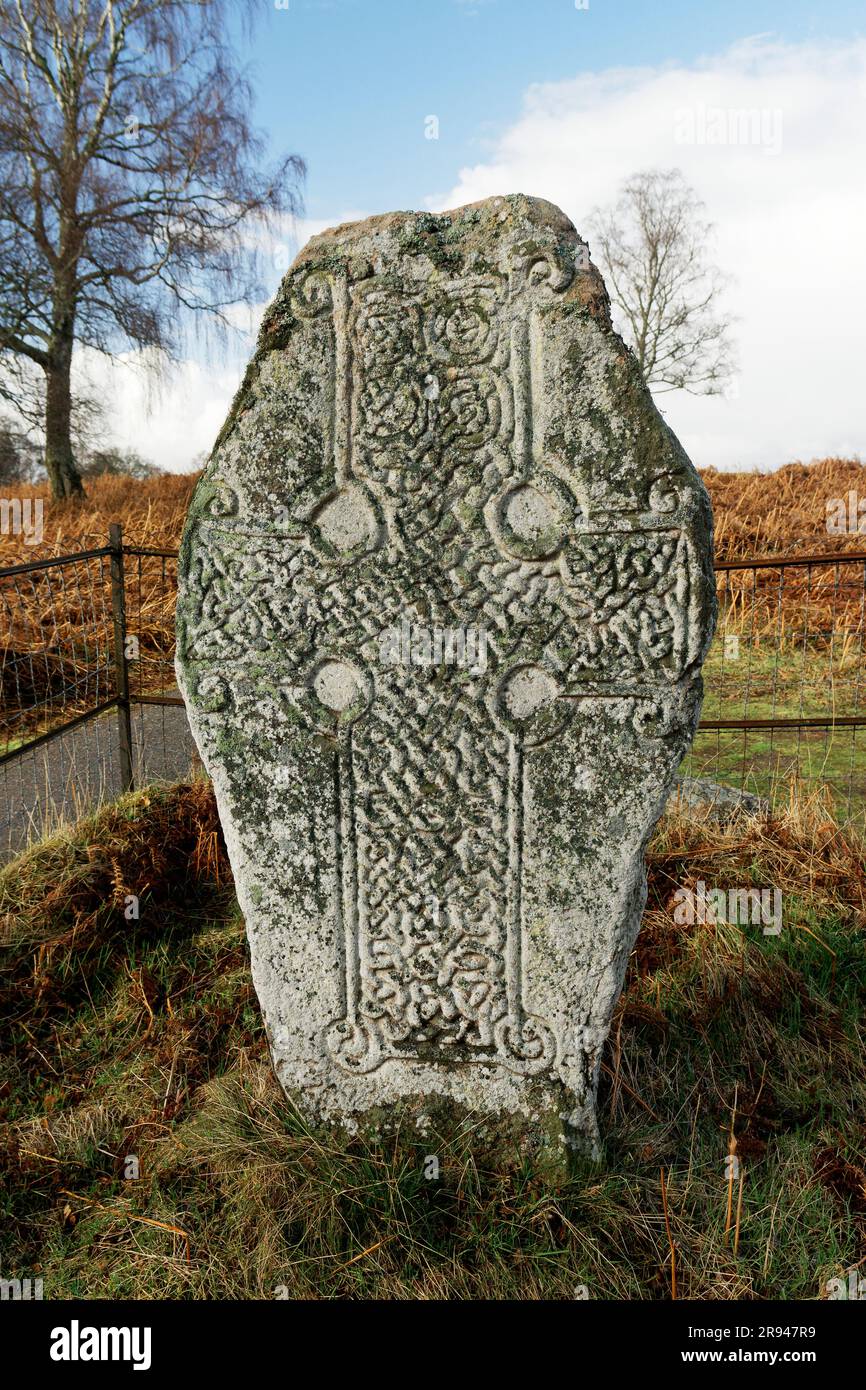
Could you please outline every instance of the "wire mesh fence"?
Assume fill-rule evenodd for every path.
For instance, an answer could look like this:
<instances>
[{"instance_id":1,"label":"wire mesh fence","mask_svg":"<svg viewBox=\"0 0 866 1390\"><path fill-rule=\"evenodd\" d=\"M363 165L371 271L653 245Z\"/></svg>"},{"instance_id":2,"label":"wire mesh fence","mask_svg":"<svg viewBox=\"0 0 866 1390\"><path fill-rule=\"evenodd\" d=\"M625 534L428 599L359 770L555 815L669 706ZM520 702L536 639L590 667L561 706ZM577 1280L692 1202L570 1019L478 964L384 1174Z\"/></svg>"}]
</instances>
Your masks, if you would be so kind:
<instances>
[{"instance_id":1,"label":"wire mesh fence","mask_svg":"<svg viewBox=\"0 0 866 1390\"><path fill-rule=\"evenodd\" d=\"M120 526L112 526L107 546L0 570L0 610L2 614L0 680L0 856L7 856L65 821L73 820L124 790L156 780L174 780L187 774L197 757L173 673L177 553L123 545Z\"/></svg>"},{"instance_id":2,"label":"wire mesh fence","mask_svg":"<svg viewBox=\"0 0 866 1390\"><path fill-rule=\"evenodd\" d=\"M119 526L112 526L107 546L0 570L0 611L3 617L0 694L0 855L7 855L65 819L73 819L130 786L186 776L197 758L174 675L174 616L177 588L177 551L124 545ZM836 554L756 557L716 562L720 622L704 669L706 693L700 728L682 773L751 791L773 803L795 779L830 787L837 811L846 819L866 824L866 676L863 659L866 624L866 551Z\"/></svg>"},{"instance_id":3,"label":"wire mesh fence","mask_svg":"<svg viewBox=\"0 0 866 1390\"><path fill-rule=\"evenodd\" d=\"M705 697L700 728L686 765L689 773L751 790L773 803L796 777L807 785L824 784L831 789L837 811L849 820L866 820L866 681L864 677L864 632L866 616L866 553L853 552L831 556L781 556L716 562L719 603L718 629L704 669Z\"/></svg>"},{"instance_id":4,"label":"wire mesh fence","mask_svg":"<svg viewBox=\"0 0 866 1390\"><path fill-rule=\"evenodd\" d=\"M0 601L3 617L4 644L0 684L0 752L4 753L85 713L96 713L115 698L109 547L17 566L0 571Z\"/></svg>"}]
</instances>

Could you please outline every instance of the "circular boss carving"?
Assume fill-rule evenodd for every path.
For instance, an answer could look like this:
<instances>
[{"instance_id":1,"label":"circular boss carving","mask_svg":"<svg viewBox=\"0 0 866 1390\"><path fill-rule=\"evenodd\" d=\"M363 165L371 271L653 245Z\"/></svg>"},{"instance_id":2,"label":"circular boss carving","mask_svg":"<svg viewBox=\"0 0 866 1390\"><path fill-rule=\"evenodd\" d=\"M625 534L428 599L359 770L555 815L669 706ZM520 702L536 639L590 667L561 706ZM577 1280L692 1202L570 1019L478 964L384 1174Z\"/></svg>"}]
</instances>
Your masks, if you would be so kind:
<instances>
[{"instance_id":1,"label":"circular boss carving","mask_svg":"<svg viewBox=\"0 0 866 1390\"><path fill-rule=\"evenodd\" d=\"M533 561L543 561L553 558L563 547L573 526L578 507L575 499L564 484L552 474L544 473L510 486L500 493L489 506L486 514L489 528L500 549L515 558Z\"/></svg>"}]
</instances>

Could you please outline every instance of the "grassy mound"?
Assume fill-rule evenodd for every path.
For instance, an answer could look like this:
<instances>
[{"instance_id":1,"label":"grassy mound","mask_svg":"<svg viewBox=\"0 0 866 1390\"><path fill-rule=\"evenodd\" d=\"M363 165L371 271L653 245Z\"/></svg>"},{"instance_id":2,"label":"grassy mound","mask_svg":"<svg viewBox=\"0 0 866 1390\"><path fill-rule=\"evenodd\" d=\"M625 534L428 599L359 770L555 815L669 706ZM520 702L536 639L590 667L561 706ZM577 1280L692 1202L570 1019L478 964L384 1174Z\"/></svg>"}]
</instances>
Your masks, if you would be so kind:
<instances>
[{"instance_id":1,"label":"grassy mound","mask_svg":"<svg viewBox=\"0 0 866 1390\"><path fill-rule=\"evenodd\" d=\"M45 1297L628 1298L822 1298L826 1282L866 1258L866 1068L862 1032L866 984L866 884L863 849L845 836L821 802L795 802L776 821L738 820L725 830L696 819L668 818L651 845L649 903L605 1056L600 1110L607 1159L560 1190L548 1190L525 1167L491 1172L470 1131L430 1137L423 1152L413 1143L332 1145L291 1111L272 1076L249 970L246 945L210 787L194 784L136 794L19 858L0 874L0 922L5 930L0 1155L4 1169L0 1269L4 1277L43 1277ZM780 936L710 921L682 927L673 920L674 890L700 882L710 887L779 887L786 923Z\"/></svg>"}]
</instances>

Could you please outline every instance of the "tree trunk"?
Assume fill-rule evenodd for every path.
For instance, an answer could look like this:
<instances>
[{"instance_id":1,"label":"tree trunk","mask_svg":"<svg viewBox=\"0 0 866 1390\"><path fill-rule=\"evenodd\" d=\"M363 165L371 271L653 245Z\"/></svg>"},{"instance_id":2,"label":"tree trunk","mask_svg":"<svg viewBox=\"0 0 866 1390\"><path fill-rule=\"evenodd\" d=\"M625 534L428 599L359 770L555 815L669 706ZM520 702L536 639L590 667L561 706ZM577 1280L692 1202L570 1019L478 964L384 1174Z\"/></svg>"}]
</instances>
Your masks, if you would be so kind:
<instances>
[{"instance_id":1,"label":"tree trunk","mask_svg":"<svg viewBox=\"0 0 866 1390\"><path fill-rule=\"evenodd\" d=\"M67 320L56 327L46 372L45 429L45 465L51 484L53 498L58 499L84 496L84 490L80 474L76 466L71 441L71 413L72 409L71 380L72 349L74 340L72 316L68 316Z\"/></svg>"}]
</instances>

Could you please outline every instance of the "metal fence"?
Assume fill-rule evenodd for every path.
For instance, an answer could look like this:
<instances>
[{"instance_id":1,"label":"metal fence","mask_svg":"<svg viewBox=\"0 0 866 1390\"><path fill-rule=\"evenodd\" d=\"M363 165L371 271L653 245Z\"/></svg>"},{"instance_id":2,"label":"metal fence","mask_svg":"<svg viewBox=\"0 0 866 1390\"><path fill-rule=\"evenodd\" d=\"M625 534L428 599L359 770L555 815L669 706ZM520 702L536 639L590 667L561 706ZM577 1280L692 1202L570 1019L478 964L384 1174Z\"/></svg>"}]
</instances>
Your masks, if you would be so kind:
<instances>
[{"instance_id":1,"label":"metal fence","mask_svg":"<svg viewBox=\"0 0 866 1390\"><path fill-rule=\"evenodd\" d=\"M63 820L74 819L103 800L145 782L186 776L197 757L173 673L177 551L124 545L120 525L111 526L107 546L0 569L0 596L5 628L0 666L0 855L7 855ZM788 555L716 562L720 612L717 633L705 667L706 695L700 729L682 772L777 799L794 777L831 788L837 811L850 820L866 822L866 683L863 660L866 625L866 551L828 555Z\"/></svg>"},{"instance_id":2,"label":"metal fence","mask_svg":"<svg viewBox=\"0 0 866 1390\"><path fill-rule=\"evenodd\" d=\"M120 525L112 525L107 546L0 569L0 608L3 634L0 665L0 856L7 856L46 832L139 784L185 777L198 759L174 676L174 613L177 584L177 551L124 545Z\"/></svg>"},{"instance_id":3,"label":"metal fence","mask_svg":"<svg viewBox=\"0 0 866 1390\"><path fill-rule=\"evenodd\" d=\"M715 562L720 612L716 635L705 666L705 697L700 727L685 768L688 773L754 791L772 803L786 794L793 780L831 789L837 814L851 821L866 822L866 695L863 642L866 635L866 551L845 553L755 557Z\"/></svg>"}]
</instances>

